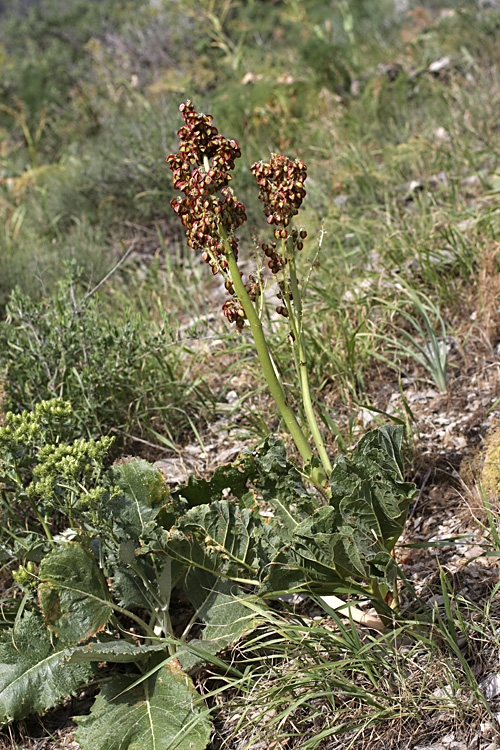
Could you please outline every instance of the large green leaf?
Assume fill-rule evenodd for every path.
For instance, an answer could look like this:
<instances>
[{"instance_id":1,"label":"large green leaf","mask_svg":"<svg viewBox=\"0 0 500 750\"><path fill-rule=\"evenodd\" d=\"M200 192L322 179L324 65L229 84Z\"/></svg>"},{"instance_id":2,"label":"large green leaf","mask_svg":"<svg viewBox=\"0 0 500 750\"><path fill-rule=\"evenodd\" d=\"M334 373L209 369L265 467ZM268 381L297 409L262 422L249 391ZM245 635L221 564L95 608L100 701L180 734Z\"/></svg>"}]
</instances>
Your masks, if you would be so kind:
<instances>
[{"instance_id":1,"label":"large green leaf","mask_svg":"<svg viewBox=\"0 0 500 750\"><path fill-rule=\"evenodd\" d=\"M256 474L256 468L252 457L245 455L232 464L225 466L217 467L209 480L199 479L194 476L189 477L187 484L177 489L174 495L185 500L189 508L199 505L207 504L221 499L223 491L229 489L234 496L240 498L245 494L247 486L247 480Z\"/></svg>"},{"instance_id":2,"label":"large green leaf","mask_svg":"<svg viewBox=\"0 0 500 750\"><path fill-rule=\"evenodd\" d=\"M233 642L244 632L253 627L253 616L241 601L244 594L240 588L231 582L217 577L195 568L190 568L184 583L184 589L197 614L198 619L205 624L203 635L204 639L215 640L220 639L224 647L228 643Z\"/></svg>"},{"instance_id":3,"label":"large green leaf","mask_svg":"<svg viewBox=\"0 0 500 750\"><path fill-rule=\"evenodd\" d=\"M147 590L143 580L132 570L123 563L114 569L112 588L118 604L123 608L138 607L144 609L151 609L154 605L151 595ZM151 568L151 566L146 567Z\"/></svg>"},{"instance_id":4,"label":"large green leaf","mask_svg":"<svg viewBox=\"0 0 500 750\"><path fill-rule=\"evenodd\" d=\"M270 435L255 455L255 460L258 472L253 484L264 501L271 506L281 521L285 529L292 532L300 522L304 516L313 512L314 508L313 502L302 481L301 475L294 464L287 459L285 447L283 443ZM280 534L283 540L287 538L283 528Z\"/></svg>"},{"instance_id":5,"label":"large green leaf","mask_svg":"<svg viewBox=\"0 0 500 750\"><path fill-rule=\"evenodd\" d=\"M65 664L69 654L68 650L52 643L53 639L44 624L40 615L28 611L12 630L0 634L0 724L4 724L12 720L19 720L34 712L41 713L55 706L63 699L77 693L91 678L92 670L89 664Z\"/></svg>"},{"instance_id":6,"label":"large green leaf","mask_svg":"<svg viewBox=\"0 0 500 750\"><path fill-rule=\"evenodd\" d=\"M288 585L299 586L301 572L303 583L332 592L349 584L353 591L357 588L354 584L373 579L388 585L392 583L397 572L392 556L381 544L376 541L370 532L366 533L360 527L343 524L341 515L332 507L325 507L320 509L311 517L298 526L292 537L291 544L283 548L278 556L269 568L269 579L266 583L265 589L283 590Z\"/></svg>"},{"instance_id":7,"label":"large green leaf","mask_svg":"<svg viewBox=\"0 0 500 750\"><path fill-rule=\"evenodd\" d=\"M402 430L398 426L387 426L369 433L362 439L351 453L336 457L330 480L332 496L330 505L318 509L295 527L288 544L284 545L269 567L263 591L268 592L311 586L333 591L347 587L354 592L365 582L373 581L392 587L396 574L396 567L391 552L404 527L409 506L416 489L414 485L403 480L401 452Z\"/></svg>"},{"instance_id":8,"label":"large green leaf","mask_svg":"<svg viewBox=\"0 0 500 750\"><path fill-rule=\"evenodd\" d=\"M401 452L403 429L399 426L385 426L365 435L351 454L340 455L336 458L330 480L332 494L331 505L339 510L346 524L360 529L363 535L372 534L384 549L391 550L403 531L411 499L416 491L415 485L404 481Z\"/></svg>"},{"instance_id":9,"label":"large green leaf","mask_svg":"<svg viewBox=\"0 0 500 750\"><path fill-rule=\"evenodd\" d=\"M175 530L165 536L163 543L164 550L176 560L188 566L192 565L203 570L221 575L243 583L258 583L261 569L278 551L271 533L262 523L261 519L249 508L240 508L237 503L229 501L219 501L211 504L198 506L188 511L184 517L180 519Z\"/></svg>"},{"instance_id":10,"label":"large green leaf","mask_svg":"<svg viewBox=\"0 0 500 750\"><path fill-rule=\"evenodd\" d=\"M198 622L205 623L200 639L191 640L188 647L178 654L179 661L184 669L190 669L204 661L200 653L193 652L192 645L198 646L209 655L214 655L235 642L245 633L254 629L256 625L256 616L240 601L244 594L240 588L226 579L221 578L191 566L184 580L184 590L195 610Z\"/></svg>"},{"instance_id":11,"label":"large green leaf","mask_svg":"<svg viewBox=\"0 0 500 750\"><path fill-rule=\"evenodd\" d=\"M75 644L92 636L105 627L112 613L109 592L103 575L92 553L77 543L70 543L66 546L55 550L42 559L39 571L39 599L47 627L58 637L67 644Z\"/></svg>"},{"instance_id":12,"label":"large green leaf","mask_svg":"<svg viewBox=\"0 0 500 750\"><path fill-rule=\"evenodd\" d=\"M116 527L120 529L124 538L137 540L148 536L152 527L152 523L161 511L166 509L170 502L169 490L159 469L141 459L137 459L130 462L113 466L107 474L107 478L113 490L107 505L107 509Z\"/></svg>"},{"instance_id":13,"label":"large green leaf","mask_svg":"<svg viewBox=\"0 0 500 750\"><path fill-rule=\"evenodd\" d=\"M210 723L208 714L190 679L175 662L171 662L134 687L130 687L138 680L138 675L115 675L111 683L104 686L88 716L77 717L78 725L76 737L83 750L205 750L210 738Z\"/></svg>"},{"instance_id":14,"label":"large green leaf","mask_svg":"<svg viewBox=\"0 0 500 750\"><path fill-rule=\"evenodd\" d=\"M80 646L69 648L67 659L69 663L98 662L103 662L132 663L149 656L151 652L165 651L166 647L164 643L145 645L137 645L121 639L112 639L114 640L103 642L93 642Z\"/></svg>"}]
</instances>

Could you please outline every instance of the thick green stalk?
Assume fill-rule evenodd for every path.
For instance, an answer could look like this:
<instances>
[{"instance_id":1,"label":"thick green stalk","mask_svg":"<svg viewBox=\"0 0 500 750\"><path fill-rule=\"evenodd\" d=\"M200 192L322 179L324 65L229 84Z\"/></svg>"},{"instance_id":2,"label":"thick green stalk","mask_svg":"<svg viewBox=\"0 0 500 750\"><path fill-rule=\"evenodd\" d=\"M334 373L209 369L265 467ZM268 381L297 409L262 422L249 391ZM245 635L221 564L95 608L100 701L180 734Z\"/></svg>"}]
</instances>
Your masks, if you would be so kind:
<instances>
[{"instance_id":1,"label":"thick green stalk","mask_svg":"<svg viewBox=\"0 0 500 750\"><path fill-rule=\"evenodd\" d=\"M310 462L313 456L312 450L298 422L294 413L287 402L283 387L277 376L274 365L271 359L260 319L243 283L236 259L227 239L223 232L222 238L226 249L226 257L228 264L228 269L235 292L242 306L251 329L260 363L268 386L285 424L305 462Z\"/></svg>"},{"instance_id":2,"label":"thick green stalk","mask_svg":"<svg viewBox=\"0 0 500 750\"><path fill-rule=\"evenodd\" d=\"M289 288L289 283L288 275L284 272L283 281L283 298L288 314L288 321L291 331L292 352L298 381L300 382L300 361L296 345L299 335L299 322L296 318L294 308L291 292Z\"/></svg>"},{"instance_id":3,"label":"thick green stalk","mask_svg":"<svg viewBox=\"0 0 500 750\"><path fill-rule=\"evenodd\" d=\"M299 375L299 380L305 416L308 424L323 467L328 477L332 470L332 466L325 447L324 441L315 416L311 397L308 374L302 322L302 306L300 292L298 286L294 259L289 260L290 274L290 284L294 306L297 316L295 323L297 330L296 339L294 344L297 348Z\"/></svg>"},{"instance_id":4,"label":"thick green stalk","mask_svg":"<svg viewBox=\"0 0 500 750\"><path fill-rule=\"evenodd\" d=\"M385 601L385 595L388 591L386 586L378 583L374 578L370 582L370 588L373 596L372 603L375 610L386 628L389 629L394 626L393 619L388 611L388 606ZM396 612L398 607L397 593L392 605L389 609Z\"/></svg>"}]
</instances>

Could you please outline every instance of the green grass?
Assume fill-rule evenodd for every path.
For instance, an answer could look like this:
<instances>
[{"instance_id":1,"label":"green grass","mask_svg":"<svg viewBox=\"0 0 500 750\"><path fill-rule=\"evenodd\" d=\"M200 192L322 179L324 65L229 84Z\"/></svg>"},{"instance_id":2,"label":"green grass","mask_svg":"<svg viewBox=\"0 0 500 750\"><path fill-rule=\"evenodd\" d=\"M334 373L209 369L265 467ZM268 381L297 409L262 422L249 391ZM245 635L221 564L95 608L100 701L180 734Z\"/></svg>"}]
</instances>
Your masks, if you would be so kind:
<instances>
[{"instance_id":1,"label":"green grass","mask_svg":"<svg viewBox=\"0 0 500 750\"><path fill-rule=\"evenodd\" d=\"M371 748L379 732L391 743L398 737L403 741L433 739L451 729L467 738L470 728L491 717L491 712L478 685L488 673L488 664L499 652L497 586L492 589L486 601L476 605L453 591L443 572L435 590L443 601L439 606L415 600L412 604L413 614L402 618L392 633L386 635L360 634L354 625L330 611L330 620L317 616L313 619L292 612L258 612L264 623L255 635L240 646L233 658L234 666L248 674L248 683L239 694L235 689L231 705L233 718L229 718L239 742L288 742L290 747L310 750L329 747L328 742L341 742L341 748ZM432 729L432 716L440 715L439 727Z\"/></svg>"}]
</instances>

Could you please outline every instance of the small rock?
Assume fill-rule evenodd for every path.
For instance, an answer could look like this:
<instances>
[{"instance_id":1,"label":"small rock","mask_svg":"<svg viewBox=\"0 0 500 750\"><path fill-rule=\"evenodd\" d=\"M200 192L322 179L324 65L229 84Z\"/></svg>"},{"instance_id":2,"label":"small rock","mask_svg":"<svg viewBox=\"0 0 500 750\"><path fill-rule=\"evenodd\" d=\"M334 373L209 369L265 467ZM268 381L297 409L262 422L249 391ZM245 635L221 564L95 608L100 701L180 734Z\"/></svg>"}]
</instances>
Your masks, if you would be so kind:
<instances>
[{"instance_id":1,"label":"small rock","mask_svg":"<svg viewBox=\"0 0 500 750\"><path fill-rule=\"evenodd\" d=\"M183 451L188 454L192 456L198 456L202 451L201 447L198 445L193 444L189 444L189 445L184 446Z\"/></svg>"},{"instance_id":2,"label":"small rock","mask_svg":"<svg viewBox=\"0 0 500 750\"><path fill-rule=\"evenodd\" d=\"M450 65L451 60L449 56L444 56L434 61L427 67L429 72L437 75L447 67Z\"/></svg>"},{"instance_id":3,"label":"small rock","mask_svg":"<svg viewBox=\"0 0 500 750\"><path fill-rule=\"evenodd\" d=\"M449 181L447 174L443 169L441 171L429 177L429 186L436 189L440 184L447 185Z\"/></svg>"},{"instance_id":4,"label":"small rock","mask_svg":"<svg viewBox=\"0 0 500 750\"><path fill-rule=\"evenodd\" d=\"M230 459L235 457L243 450L244 446L243 444L238 444L226 449L217 455L217 463L220 465L227 463Z\"/></svg>"},{"instance_id":5,"label":"small rock","mask_svg":"<svg viewBox=\"0 0 500 750\"><path fill-rule=\"evenodd\" d=\"M486 700L491 700L500 694L500 673L497 673L488 675L479 685L479 687L483 693Z\"/></svg>"},{"instance_id":6,"label":"small rock","mask_svg":"<svg viewBox=\"0 0 500 750\"><path fill-rule=\"evenodd\" d=\"M433 389L429 389L421 393L421 395L425 398L432 398L430 399L436 398L440 396L439 392Z\"/></svg>"},{"instance_id":7,"label":"small rock","mask_svg":"<svg viewBox=\"0 0 500 750\"><path fill-rule=\"evenodd\" d=\"M226 395L226 400L228 404L234 405L239 400L239 396L237 392L234 390L230 390Z\"/></svg>"},{"instance_id":8,"label":"small rock","mask_svg":"<svg viewBox=\"0 0 500 750\"><path fill-rule=\"evenodd\" d=\"M442 595L434 595L428 600L428 604L432 606L434 605L438 606L438 607L443 605L444 601L444 599Z\"/></svg>"},{"instance_id":9,"label":"small rock","mask_svg":"<svg viewBox=\"0 0 500 750\"><path fill-rule=\"evenodd\" d=\"M471 558L478 557L484 554L484 550L481 546L475 545L474 546L467 549L463 551L463 557L467 558L467 559Z\"/></svg>"},{"instance_id":10,"label":"small rock","mask_svg":"<svg viewBox=\"0 0 500 750\"><path fill-rule=\"evenodd\" d=\"M473 187L477 187L481 186L481 181L480 177L476 174L473 174L466 177L461 180L461 184L464 186Z\"/></svg>"},{"instance_id":11,"label":"small rock","mask_svg":"<svg viewBox=\"0 0 500 750\"><path fill-rule=\"evenodd\" d=\"M369 427L374 421L374 416L372 412L366 408L362 408L357 415L357 422L361 424L365 429Z\"/></svg>"},{"instance_id":12,"label":"small rock","mask_svg":"<svg viewBox=\"0 0 500 750\"><path fill-rule=\"evenodd\" d=\"M460 221L456 224L457 228L461 231L465 231L473 229L476 225L477 223L477 219L475 218L471 218Z\"/></svg>"},{"instance_id":13,"label":"small rock","mask_svg":"<svg viewBox=\"0 0 500 750\"><path fill-rule=\"evenodd\" d=\"M153 465L160 470L167 484L172 485L176 485L186 482L189 474L194 473L196 466L194 463L187 464L183 460L175 458L167 458L156 461Z\"/></svg>"},{"instance_id":14,"label":"small rock","mask_svg":"<svg viewBox=\"0 0 500 750\"><path fill-rule=\"evenodd\" d=\"M445 142L450 140L450 137L447 131L444 127L440 126L434 132L434 137L436 141L441 142Z\"/></svg>"},{"instance_id":15,"label":"small rock","mask_svg":"<svg viewBox=\"0 0 500 750\"><path fill-rule=\"evenodd\" d=\"M241 80L241 85L246 85L260 81L262 79L262 75L260 74L254 74L250 72L247 72Z\"/></svg>"},{"instance_id":16,"label":"small rock","mask_svg":"<svg viewBox=\"0 0 500 750\"><path fill-rule=\"evenodd\" d=\"M403 200L407 203L412 201L416 195L424 190L424 185L421 181L413 180L407 185L407 191L405 196Z\"/></svg>"},{"instance_id":17,"label":"small rock","mask_svg":"<svg viewBox=\"0 0 500 750\"><path fill-rule=\"evenodd\" d=\"M437 688L432 692L432 695L437 698L452 698L453 692L451 686L448 684L444 686Z\"/></svg>"}]
</instances>

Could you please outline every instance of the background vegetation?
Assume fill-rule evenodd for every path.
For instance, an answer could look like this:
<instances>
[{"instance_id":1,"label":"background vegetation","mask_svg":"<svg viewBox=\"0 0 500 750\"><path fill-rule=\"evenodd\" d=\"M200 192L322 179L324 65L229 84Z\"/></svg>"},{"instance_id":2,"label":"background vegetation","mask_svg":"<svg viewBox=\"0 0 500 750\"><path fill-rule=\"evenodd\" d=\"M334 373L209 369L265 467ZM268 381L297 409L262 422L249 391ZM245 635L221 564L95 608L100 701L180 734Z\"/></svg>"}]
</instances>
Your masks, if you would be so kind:
<instances>
[{"instance_id":1,"label":"background vegetation","mask_svg":"<svg viewBox=\"0 0 500 750\"><path fill-rule=\"evenodd\" d=\"M233 2L225 0L178 2L89 2L48 0L33 4L19 2L4 9L1 28L0 149L0 307L10 324L7 336L42 336L23 319L18 301L7 310L8 298L15 285L37 305L55 293L65 331L76 302L55 287L73 262L72 278L86 296L127 252L126 262L98 292L93 302L101 319L113 318L124 337L132 316L141 316L145 341L134 342L146 381L158 377L149 339L173 321L189 326L205 318L221 294L200 270L200 260L187 254L169 202L174 195L164 157L175 148L179 102L190 96L199 108L213 113L221 131L239 140L244 154L237 168L238 191L257 235L263 228L248 165L276 150L304 159L309 168L308 195L302 220L313 239L304 266L315 256L320 232L323 239L310 299L318 326L310 329L319 386L333 385L344 401L366 399L365 371L382 345L380 318L394 320L395 308L385 304L402 294L391 278L403 268L424 294L437 295L438 305L457 311L466 280L470 279L497 230L498 137L494 122L496 116L499 12L492 6L477 7L475 2L411 4L357 0L350 2ZM7 407L18 409L32 404L32 393L21 384L23 364L13 362L7 345ZM212 382L190 397L190 401L215 402L223 386ZM94 418L100 432L128 421L110 412ZM47 395L68 395L64 381L47 375ZM52 354L39 352L48 374L59 366L57 346ZM128 400L137 404L140 376L130 374ZM174 410L184 401L184 384L175 389ZM37 307L36 318L54 333L54 326ZM81 352L70 354L69 368L81 366ZM177 429L155 421L160 433L173 435ZM140 410L143 427L126 428L147 431L150 419ZM176 384L183 379L172 363L170 376ZM196 419L207 415L198 402L192 413ZM252 254L251 228L245 238L248 257ZM176 352L174 359L185 368L185 357ZM178 434L187 426L180 418Z\"/></svg>"},{"instance_id":2,"label":"background vegetation","mask_svg":"<svg viewBox=\"0 0 500 750\"><path fill-rule=\"evenodd\" d=\"M499 305L500 77L500 5L472 0L409 2L390 0L51 0L0 2L0 358L3 412L31 409L42 400L60 396L73 404L72 439L114 435L113 455L131 453L153 458L191 442L206 446L208 426L233 407L230 425L243 424L254 442L275 428L249 341L226 326L220 311L225 291L185 245L178 221L168 205L174 194L165 157L177 149L178 104L190 97L199 110L212 113L219 131L239 142L242 152L233 184L250 217L242 241L244 260L252 264L254 243L266 231L249 165L277 150L308 164L307 197L300 218L310 237L302 259L304 274L311 273L306 303L307 334L318 413L329 432L329 450L345 447L377 420L390 419L410 426L410 442L419 443L407 385L453 394L465 376L496 363L500 340ZM370 688L363 676L363 691L379 686L370 721L396 720L390 691L380 677L388 653L378 644ZM268 683L258 721L274 700L277 731L293 733L287 721L289 706L273 683ZM301 625L277 625L270 614L269 628L279 628L276 652L303 647ZM452 648L439 654L449 682L473 679ZM405 672L398 709L416 723L415 686ZM284 378L291 364L286 339L270 306L267 323L280 349ZM344 633L347 653L343 691L362 661L353 634ZM419 645L410 654L415 663L433 664L434 644ZM346 699L364 732L363 703L354 690ZM451 712L465 722L467 700L457 688ZM448 613L436 622L445 643L455 643ZM475 612L464 637L481 639ZM324 675L324 653L312 669L314 682ZM309 685L306 668L296 677L298 694ZM412 476L426 476L415 451ZM488 597L488 627L493 633L492 597ZM429 667L430 680L429 695L440 681ZM260 634L248 649L262 654ZM497 653L496 635L488 640L489 654ZM339 718L336 731L347 731Z\"/></svg>"}]
</instances>

